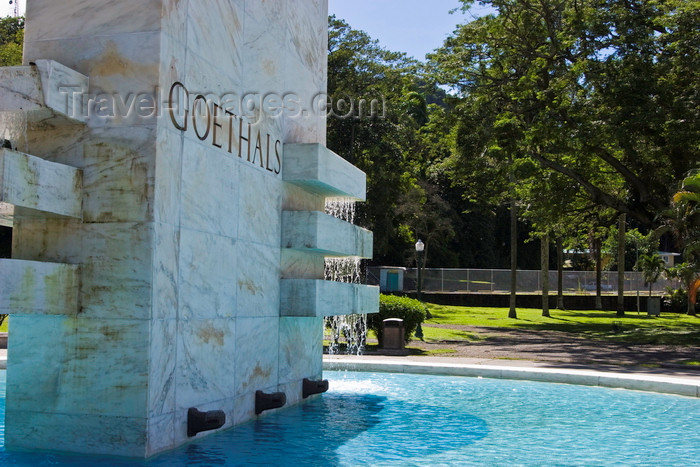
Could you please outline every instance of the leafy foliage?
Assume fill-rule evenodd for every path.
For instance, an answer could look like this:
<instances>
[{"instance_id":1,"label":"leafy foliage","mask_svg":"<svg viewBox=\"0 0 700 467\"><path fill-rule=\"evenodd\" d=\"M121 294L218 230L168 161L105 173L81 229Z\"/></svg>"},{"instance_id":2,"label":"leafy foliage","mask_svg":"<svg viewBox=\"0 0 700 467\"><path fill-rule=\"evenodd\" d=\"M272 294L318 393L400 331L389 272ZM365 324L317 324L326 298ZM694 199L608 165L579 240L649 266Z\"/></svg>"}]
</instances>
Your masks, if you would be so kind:
<instances>
[{"instance_id":1,"label":"leafy foliage","mask_svg":"<svg viewBox=\"0 0 700 467\"><path fill-rule=\"evenodd\" d=\"M0 19L0 66L12 66L21 65L22 61L22 54L24 34L24 18L7 17Z\"/></svg>"},{"instance_id":2,"label":"leafy foliage","mask_svg":"<svg viewBox=\"0 0 700 467\"><path fill-rule=\"evenodd\" d=\"M665 2L606 0L522 0L483 0L499 12L461 26L431 58L440 81L460 91L458 108L461 129L458 138L455 166L467 167L462 173L467 191L497 194L515 192L523 204L535 206L540 222L548 212L552 218L567 210L606 209L627 214L643 226L653 226L658 212L666 206L676 182L700 160L698 137L698 49L699 31L689 26L697 21L700 10L696 2L669 1ZM462 1L466 9L474 2ZM482 168L475 177L469 173ZM672 125L678 132L668 133ZM682 69L684 77L675 74Z\"/></svg>"},{"instance_id":3,"label":"leafy foliage","mask_svg":"<svg viewBox=\"0 0 700 467\"><path fill-rule=\"evenodd\" d=\"M328 90L331 111L327 123L327 146L367 174L367 202L359 206L359 222L374 232L375 259L384 263L405 264L412 262L414 253L413 244L421 237L429 250L444 254L441 259L449 257L448 243L454 236L453 219L457 216L452 205L444 201L444 185L432 173L432 165L449 154L450 149L445 109L435 103L443 99L445 92L421 79L419 63L403 54L386 50L362 31L355 30L343 21L331 16L329 23ZM373 101L378 112L368 112Z\"/></svg>"},{"instance_id":4,"label":"leafy foliage","mask_svg":"<svg viewBox=\"0 0 700 467\"><path fill-rule=\"evenodd\" d=\"M687 313L691 315L697 314L694 307L700 274L700 199L700 173L696 173L684 179L680 190L672 196L671 207L663 212L664 225L658 230L670 232L676 241L676 245L681 253L682 263L668 270L668 274L681 280L688 292Z\"/></svg>"},{"instance_id":5,"label":"leafy foliage","mask_svg":"<svg viewBox=\"0 0 700 467\"><path fill-rule=\"evenodd\" d=\"M380 299L379 313L368 315L367 320L367 327L376 334L380 346L383 346L383 320L391 318L399 318L403 320L404 328L404 337L405 343L409 342L418 325L424 321L426 317L426 309L422 302L406 297L381 294Z\"/></svg>"},{"instance_id":6,"label":"leafy foliage","mask_svg":"<svg viewBox=\"0 0 700 467\"><path fill-rule=\"evenodd\" d=\"M641 255L638 262L638 266L641 271L645 283L649 285L649 296L652 296L652 286L659 278L665 270L665 264L661 256L656 253L652 254Z\"/></svg>"}]
</instances>

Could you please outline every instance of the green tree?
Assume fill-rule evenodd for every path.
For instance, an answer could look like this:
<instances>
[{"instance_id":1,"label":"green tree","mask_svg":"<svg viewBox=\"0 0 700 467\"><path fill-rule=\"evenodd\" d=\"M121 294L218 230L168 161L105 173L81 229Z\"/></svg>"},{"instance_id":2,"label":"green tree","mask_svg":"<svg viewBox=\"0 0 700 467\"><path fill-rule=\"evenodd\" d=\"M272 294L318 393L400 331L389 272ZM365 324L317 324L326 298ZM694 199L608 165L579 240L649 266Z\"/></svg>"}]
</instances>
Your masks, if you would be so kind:
<instances>
[{"instance_id":1,"label":"green tree","mask_svg":"<svg viewBox=\"0 0 700 467\"><path fill-rule=\"evenodd\" d=\"M695 299L697 288L697 281L700 274L700 172L687 177L683 182L680 191L674 194L671 208L664 212L664 226L658 230L664 232L670 232L676 240L676 244L680 251L683 262L677 266L669 269L669 275L681 279L688 293L687 313L695 316Z\"/></svg>"},{"instance_id":2,"label":"green tree","mask_svg":"<svg viewBox=\"0 0 700 467\"><path fill-rule=\"evenodd\" d=\"M447 235L443 237L432 235L431 246L433 253L444 250L450 236L452 216L448 214L442 219L437 219L431 208L438 206L440 212L448 212L450 207L442 201L440 185L431 179L430 168L434 161L441 159L447 147L441 136L447 131L441 124L445 117L443 108L427 102L440 100L441 91L421 78L419 63L403 54L386 50L364 32L353 29L344 21L331 16L329 21L328 90L329 117L327 123L327 146L367 174L367 202L357 207L359 222L374 232L375 260L395 264L407 264L414 255L412 246L418 234L429 240L422 232L434 228ZM372 101L376 111L372 112Z\"/></svg>"},{"instance_id":3,"label":"green tree","mask_svg":"<svg viewBox=\"0 0 700 467\"><path fill-rule=\"evenodd\" d=\"M0 19L0 66L16 66L22 64L22 55L24 35L24 18L7 17Z\"/></svg>"},{"instance_id":4,"label":"green tree","mask_svg":"<svg viewBox=\"0 0 700 467\"><path fill-rule=\"evenodd\" d=\"M475 112L469 110L475 101L486 115L476 121L486 124L511 127L517 150L500 155L502 159L531 159L545 169L560 173L579 185L592 202L625 214L644 225L653 225L657 213L668 203L669 188L700 159L698 139L698 76L697 31L698 2L626 0L484 0L499 13L461 26L431 58L443 82L459 90L467 106L462 105L467 120L474 120ZM474 2L463 1L466 9ZM669 126L679 131L670 134Z\"/></svg>"},{"instance_id":5,"label":"green tree","mask_svg":"<svg viewBox=\"0 0 700 467\"><path fill-rule=\"evenodd\" d=\"M644 281L649 287L649 296L652 297L652 286L659 278L665 270L665 263L658 253L651 254L641 254L637 263L637 268L641 270Z\"/></svg>"}]
</instances>

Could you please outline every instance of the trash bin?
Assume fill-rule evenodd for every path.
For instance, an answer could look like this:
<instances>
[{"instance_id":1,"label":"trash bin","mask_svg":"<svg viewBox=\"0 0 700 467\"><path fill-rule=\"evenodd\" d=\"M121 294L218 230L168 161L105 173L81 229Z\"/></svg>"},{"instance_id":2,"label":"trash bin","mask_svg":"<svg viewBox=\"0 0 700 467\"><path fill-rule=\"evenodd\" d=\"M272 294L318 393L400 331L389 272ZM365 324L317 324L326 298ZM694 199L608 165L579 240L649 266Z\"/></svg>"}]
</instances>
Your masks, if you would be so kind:
<instances>
[{"instance_id":1,"label":"trash bin","mask_svg":"<svg viewBox=\"0 0 700 467\"><path fill-rule=\"evenodd\" d=\"M648 315L653 316L659 316L660 314L660 297L649 297L647 300L647 311Z\"/></svg>"},{"instance_id":2,"label":"trash bin","mask_svg":"<svg viewBox=\"0 0 700 467\"><path fill-rule=\"evenodd\" d=\"M400 350L404 350L404 324L402 319L398 318L391 318L383 320L383 349Z\"/></svg>"}]
</instances>

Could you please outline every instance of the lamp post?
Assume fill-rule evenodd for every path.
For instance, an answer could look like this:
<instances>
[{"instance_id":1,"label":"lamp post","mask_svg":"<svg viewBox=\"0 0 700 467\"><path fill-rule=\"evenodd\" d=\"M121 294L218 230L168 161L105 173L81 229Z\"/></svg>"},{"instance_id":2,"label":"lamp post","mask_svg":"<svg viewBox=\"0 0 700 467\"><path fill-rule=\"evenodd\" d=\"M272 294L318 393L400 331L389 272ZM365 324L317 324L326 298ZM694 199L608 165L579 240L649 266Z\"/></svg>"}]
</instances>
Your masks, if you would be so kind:
<instances>
[{"instance_id":1,"label":"lamp post","mask_svg":"<svg viewBox=\"0 0 700 467\"><path fill-rule=\"evenodd\" d=\"M422 274L422 267L424 251L425 244L419 239L416 243L415 246L417 258L417 283L416 287L417 293L417 299L421 302L421 296Z\"/></svg>"},{"instance_id":2,"label":"lamp post","mask_svg":"<svg viewBox=\"0 0 700 467\"><path fill-rule=\"evenodd\" d=\"M422 267L424 251L425 244L419 239L415 244L417 263L417 281L416 285L417 299L422 302L421 296L422 274ZM423 334L422 327L419 322L415 333L417 338L423 340Z\"/></svg>"}]
</instances>

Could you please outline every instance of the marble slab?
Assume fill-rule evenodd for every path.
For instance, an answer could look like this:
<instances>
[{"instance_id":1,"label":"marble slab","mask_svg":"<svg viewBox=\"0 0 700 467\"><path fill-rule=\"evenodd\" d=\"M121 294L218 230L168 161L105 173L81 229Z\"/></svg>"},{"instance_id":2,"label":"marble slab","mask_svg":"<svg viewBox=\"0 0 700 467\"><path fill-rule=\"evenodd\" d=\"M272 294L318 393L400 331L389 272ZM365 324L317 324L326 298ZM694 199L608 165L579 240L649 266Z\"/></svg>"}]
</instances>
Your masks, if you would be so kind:
<instances>
[{"instance_id":1,"label":"marble slab","mask_svg":"<svg viewBox=\"0 0 700 467\"><path fill-rule=\"evenodd\" d=\"M285 211L282 216L282 247L306 251L327 256L354 256L364 258L371 258L373 253L373 237L370 231L318 211Z\"/></svg>"},{"instance_id":2,"label":"marble slab","mask_svg":"<svg viewBox=\"0 0 700 467\"><path fill-rule=\"evenodd\" d=\"M75 101L70 97L76 92L84 94L88 92L90 78L54 60L39 59L34 61L34 64L39 73L41 84L41 88L43 99L43 105L51 109L56 113L81 122L85 122L86 118L75 105Z\"/></svg>"},{"instance_id":3,"label":"marble slab","mask_svg":"<svg viewBox=\"0 0 700 467\"><path fill-rule=\"evenodd\" d=\"M0 313L75 315L78 311L79 304L80 270L78 265L6 259L0 259Z\"/></svg>"},{"instance_id":4,"label":"marble slab","mask_svg":"<svg viewBox=\"0 0 700 467\"><path fill-rule=\"evenodd\" d=\"M281 299L280 316L313 317L319 317L354 314L364 314L377 313L379 305L379 287L373 286L320 280L300 279L281 279Z\"/></svg>"},{"instance_id":5,"label":"marble slab","mask_svg":"<svg viewBox=\"0 0 700 467\"><path fill-rule=\"evenodd\" d=\"M74 0L57 2L56 0L31 0L26 3L26 40L34 41L39 40L58 40L70 37L81 37L86 40L97 35L106 35L118 33L135 33L160 29L160 24L164 0L122 0L112 3L108 7L102 2L96 2L92 0Z\"/></svg>"},{"instance_id":6,"label":"marble slab","mask_svg":"<svg viewBox=\"0 0 700 467\"><path fill-rule=\"evenodd\" d=\"M253 393L257 390L265 390L276 385L278 380L278 343L276 338L279 334L279 317L269 318L236 318L236 337L237 351L235 357L235 395L240 396L246 393Z\"/></svg>"},{"instance_id":7,"label":"marble slab","mask_svg":"<svg viewBox=\"0 0 700 467\"><path fill-rule=\"evenodd\" d=\"M78 218L82 218L82 191L83 178L81 170L61 164L46 161L40 158L8 149L0 148L0 201L17 206L59 215Z\"/></svg>"},{"instance_id":8,"label":"marble slab","mask_svg":"<svg viewBox=\"0 0 700 467\"><path fill-rule=\"evenodd\" d=\"M6 423L17 426L16 430L5 432L5 444L20 450L47 450L76 452L120 456L139 457L143 458L149 454L146 450L146 418L134 417L98 416L88 414L53 414L47 417L45 413L20 410L16 410L10 407L6 411Z\"/></svg>"},{"instance_id":9,"label":"marble slab","mask_svg":"<svg viewBox=\"0 0 700 467\"><path fill-rule=\"evenodd\" d=\"M301 385L303 378L315 380L321 379L322 370L323 320L318 318L306 317L301 318L293 317L280 317L279 322L279 385L288 384L296 388L290 390L288 396L289 400L299 400L301 395Z\"/></svg>"},{"instance_id":10,"label":"marble slab","mask_svg":"<svg viewBox=\"0 0 700 467\"><path fill-rule=\"evenodd\" d=\"M16 66L12 67L0 67L0 112L15 112L21 109L25 111L39 110L43 106L43 96L41 90L41 83L38 70L34 67L28 66Z\"/></svg>"},{"instance_id":11,"label":"marble slab","mask_svg":"<svg viewBox=\"0 0 700 467\"><path fill-rule=\"evenodd\" d=\"M326 197L346 197L364 201L366 197L366 177L363 172L321 144L316 143L284 144L285 163L283 170L283 177L284 181L303 187L307 190Z\"/></svg>"},{"instance_id":12,"label":"marble slab","mask_svg":"<svg viewBox=\"0 0 700 467\"><path fill-rule=\"evenodd\" d=\"M205 320L191 320L179 323L177 333L177 364L175 384L175 407L178 412L186 411L190 407L199 407L233 397L236 386L236 373L235 369L236 355L240 351L236 338L236 319L207 319Z\"/></svg>"},{"instance_id":13,"label":"marble slab","mask_svg":"<svg viewBox=\"0 0 700 467\"><path fill-rule=\"evenodd\" d=\"M77 93L87 94L88 90L88 78L81 74L53 60L39 59L32 66L0 67L0 112L15 112L21 109L28 122L40 122L45 125L57 125L81 123L86 123L86 117L73 97Z\"/></svg>"},{"instance_id":14,"label":"marble slab","mask_svg":"<svg viewBox=\"0 0 700 467\"><path fill-rule=\"evenodd\" d=\"M237 250L237 280L229 286L236 288L236 317L278 317L279 296L280 260L280 248L245 241L239 241L236 246Z\"/></svg>"},{"instance_id":15,"label":"marble slab","mask_svg":"<svg viewBox=\"0 0 700 467\"><path fill-rule=\"evenodd\" d=\"M180 232L178 293L179 309L179 319L185 321L235 317L236 311L236 295L237 265L236 239L182 228Z\"/></svg>"}]
</instances>

